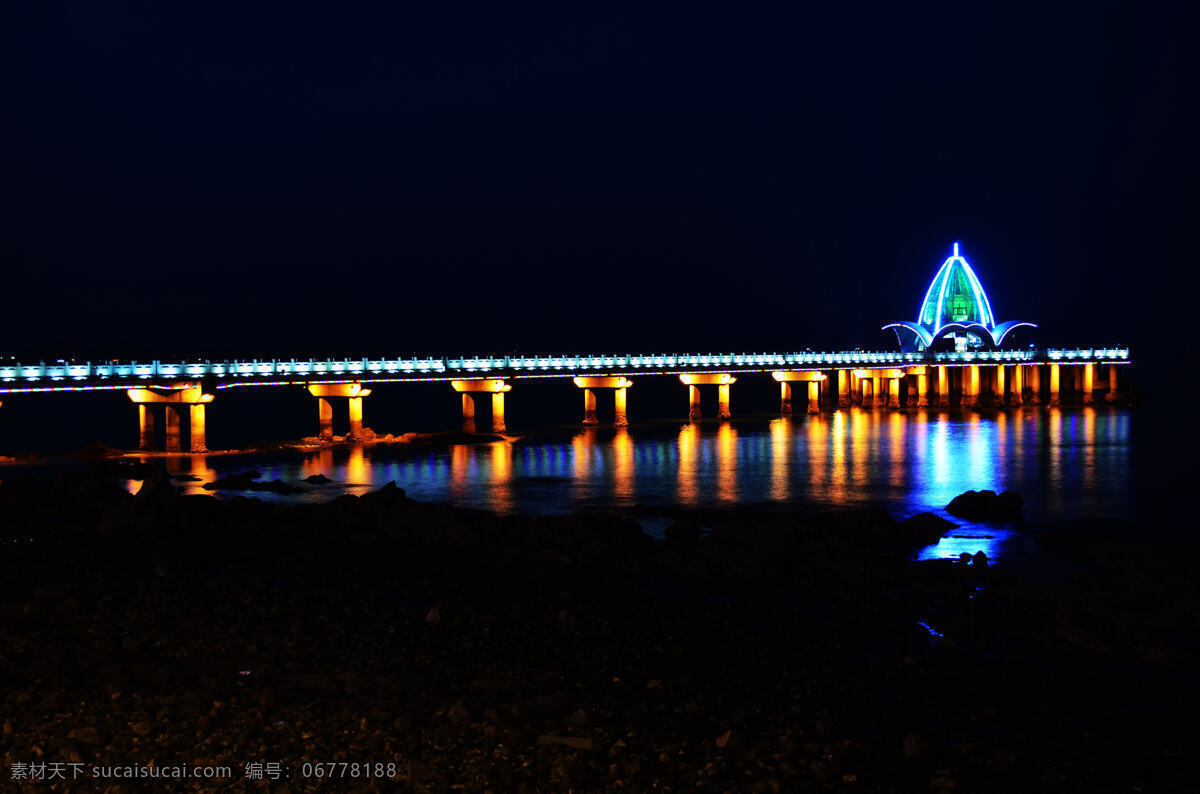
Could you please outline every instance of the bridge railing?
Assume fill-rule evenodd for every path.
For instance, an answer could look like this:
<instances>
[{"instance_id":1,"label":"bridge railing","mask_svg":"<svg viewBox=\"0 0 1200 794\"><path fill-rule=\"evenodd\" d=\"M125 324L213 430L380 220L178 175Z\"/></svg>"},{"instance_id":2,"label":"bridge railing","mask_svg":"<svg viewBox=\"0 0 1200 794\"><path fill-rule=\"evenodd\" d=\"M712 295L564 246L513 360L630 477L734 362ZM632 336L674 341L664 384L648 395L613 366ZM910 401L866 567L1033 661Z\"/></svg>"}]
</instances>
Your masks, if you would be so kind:
<instances>
[{"instance_id":1,"label":"bridge railing","mask_svg":"<svg viewBox=\"0 0 1200 794\"><path fill-rule=\"evenodd\" d=\"M932 363L958 364L994 362L1049 361L1076 362L1129 361L1129 348L1107 347L1099 348L1055 348L1039 350L1006 350L924 353L885 351L860 351L768 353L686 353L478 356L452 358L268 359L217 361L140 361L0 363L0 382L193 379L210 377L222 379L297 379L357 377L372 378L436 375L514 374L524 372L596 372L671 371L712 368L751 369L812 367L824 368Z\"/></svg>"}]
</instances>

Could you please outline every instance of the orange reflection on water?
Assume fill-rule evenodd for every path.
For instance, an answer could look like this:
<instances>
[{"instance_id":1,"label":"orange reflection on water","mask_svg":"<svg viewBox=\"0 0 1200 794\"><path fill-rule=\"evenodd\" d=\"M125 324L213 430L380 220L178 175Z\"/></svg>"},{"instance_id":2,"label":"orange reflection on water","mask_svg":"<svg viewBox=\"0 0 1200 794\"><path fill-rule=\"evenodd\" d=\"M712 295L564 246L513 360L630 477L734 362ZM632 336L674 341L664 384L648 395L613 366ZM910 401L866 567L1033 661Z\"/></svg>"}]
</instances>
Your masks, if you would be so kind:
<instances>
[{"instance_id":1,"label":"orange reflection on water","mask_svg":"<svg viewBox=\"0 0 1200 794\"><path fill-rule=\"evenodd\" d=\"M513 508L512 482L513 454L512 445L507 442L495 442L490 445L491 483L491 493L493 501L492 509L502 512L510 512Z\"/></svg>"},{"instance_id":2,"label":"orange reflection on water","mask_svg":"<svg viewBox=\"0 0 1200 794\"><path fill-rule=\"evenodd\" d=\"M301 474L305 477L321 474L327 476L332 474L334 465L333 456L333 450L330 448L325 448L316 453L307 455L303 460L301 464Z\"/></svg>"},{"instance_id":3,"label":"orange reflection on water","mask_svg":"<svg viewBox=\"0 0 1200 794\"><path fill-rule=\"evenodd\" d=\"M847 498L848 464L846 450L846 437L849 431L849 423L847 418L852 412L852 410L840 410L833 414L830 427L831 451L830 486L828 490L829 498L835 502L844 502Z\"/></svg>"},{"instance_id":4,"label":"orange reflection on water","mask_svg":"<svg viewBox=\"0 0 1200 794\"><path fill-rule=\"evenodd\" d=\"M622 505L634 505L635 488L634 465L634 442L627 429L621 428L616 430L615 434L612 440L613 462L613 495L616 502Z\"/></svg>"},{"instance_id":5,"label":"orange reflection on water","mask_svg":"<svg viewBox=\"0 0 1200 794\"><path fill-rule=\"evenodd\" d=\"M1097 417L1095 408L1091 406L1085 406L1082 410L1082 437L1084 454L1082 464L1082 477L1083 483L1090 485L1095 481L1095 465L1096 423Z\"/></svg>"},{"instance_id":6,"label":"orange reflection on water","mask_svg":"<svg viewBox=\"0 0 1200 794\"><path fill-rule=\"evenodd\" d=\"M473 457L470 448L466 445L452 445L449 450L449 466L450 470L449 487L450 494L457 499L465 499L470 489L470 483L474 476Z\"/></svg>"},{"instance_id":7,"label":"orange reflection on water","mask_svg":"<svg viewBox=\"0 0 1200 794\"><path fill-rule=\"evenodd\" d=\"M697 482L697 469L698 463L697 456L700 438L700 429L698 424L690 423L681 428L677 439L678 465L677 475L678 481L678 494L679 500L682 504L691 505L696 503L698 499Z\"/></svg>"},{"instance_id":8,"label":"orange reflection on water","mask_svg":"<svg viewBox=\"0 0 1200 794\"><path fill-rule=\"evenodd\" d=\"M771 459L771 470L770 495L773 500L786 500L790 494L792 436L793 432L791 417L784 417L770 421Z\"/></svg>"},{"instance_id":9,"label":"orange reflection on water","mask_svg":"<svg viewBox=\"0 0 1200 794\"><path fill-rule=\"evenodd\" d=\"M814 491L818 492L823 487L830 477L829 466L829 441L830 427L825 418L819 415L810 415L807 420L806 430L807 444L809 456L809 478Z\"/></svg>"},{"instance_id":10,"label":"orange reflection on water","mask_svg":"<svg viewBox=\"0 0 1200 794\"><path fill-rule=\"evenodd\" d=\"M371 482L371 470L363 446L355 445L349 449L349 456L346 463L346 481L348 486L356 486L352 488L348 488L348 492L360 495L370 490Z\"/></svg>"},{"instance_id":11,"label":"orange reflection on water","mask_svg":"<svg viewBox=\"0 0 1200 794\"><path fill-rule=\"evenodd\" d=\"M717 469L716 486L716 500L724 503L735 502L738 498L737 441L737 432L731 423L725 422L718 427L716 442L716 465Z\"/></svg>"},{"instance_id":12,"label":"orange reflection on water","mask_svg":"<svg viewBox=\"0 0 1200 794\"><path fill-rule=\"evenodd\" d=\"M897 411L889 414L888 421L889 485L895 488L900 488L906 483L906 459L904 441L904 436L906 417Z\"/></svg>"}]
</instances>

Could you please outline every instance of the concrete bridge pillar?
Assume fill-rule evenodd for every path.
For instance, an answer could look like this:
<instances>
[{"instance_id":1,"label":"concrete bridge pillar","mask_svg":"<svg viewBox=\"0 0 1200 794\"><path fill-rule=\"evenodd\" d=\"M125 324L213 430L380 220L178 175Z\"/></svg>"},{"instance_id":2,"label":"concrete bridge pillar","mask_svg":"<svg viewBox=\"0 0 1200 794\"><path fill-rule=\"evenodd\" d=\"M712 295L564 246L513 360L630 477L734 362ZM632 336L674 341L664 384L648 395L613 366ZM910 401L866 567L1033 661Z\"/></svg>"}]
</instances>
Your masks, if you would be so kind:
<instances>
[{"instance_id":1,"label":"concrete bridge pillar","mask_svg":"<svg viewBox=\"0 0 1200 794\"><path fill-rule=\"evenodd\" d=\"M872 371L872 378L873 383L872 387L875 407L885 407L887 398L884 379L878 371Z\"/></svg>"},{"instance_id":2,"label":"concrete bridge pillar","mask_svg":"<svg viewBox=\"0 0 1200 794\"><path fill-rule=\"evenodd\" d=\"M139 426L139 450L153 450L155 447L155 432L154 415L149 405L145 404L138 404Z\"/></svg>"},{"instance_id":3,"label":"concrete bridge pillar","mask_svg":"<svg viewBox=\"0 0 1200 794\"><path fill-rule=\"evenodd\" d=\"M319 437L322 442L331 442L333 438L333 411L330 398L347 398L350 430L347 438L348 442L361 440L363 428L362 422L363 418L362 398L368 396L372 390L365 388L358 381L349 383L311 384L307 387L310 394L318 399Z\"/></svg>"},{"instance_id":4,"label":"concrete bridge pillar","mask_svg":"<svg viewBox=\"0 0 1200 794\"><path fill-rule=\"evenodd\" d=\"M916 375L916 382L917 398L916 407L921 408L928 407L928 376L923 372L920 374Z\"/></svg>"},{"instance_id":5,"label":"concrete bridge pillar","mask_svg":"<svg viewBox=\"0 0 1200 794\"><path fill-rule=\"evenodd\" d=\"M1013 366L1011 375L1010 386L1009 404L1013 406L1022 406L1024 399L1023 395L1024 387L1023 369L1022 365L1018 364Z\"/></svg>"},{"instance_id":6,"label":"concrete bridge pillar","mask_svg":"<svg viewBox=\"0 0 1200 794\"><path fill-rule=\"evenodd\" d=\"M319 430L319 438L323 441L332 441L333 437L333 412L332 405L329 400L323 397L318 397L318 404Z\"/></svg>"},{"instance_id":7,"label":"concrete bridge pillar","mask_svg":"<svg viewBox=\"0 0 1200 794\"><path fill-rule=\"evenodd\" d=\"M837 371L837 408L849 408L851 403L852 384L851 386L852 374L849 370L841 369Z\"/></svg>"},{"instance_id":8,"label":"concrete bridge pillar","mask_svg":"<svg viewBox=\"0 0 1200 794\"><path fill-rule=\"evenodd\" d=\"M718 420L727 420L731 419L730 399L730 383L722 383L718 385Z\"/></svg>"},{"instance_id":9,"label":"concrete bridge pillar","mask_svg":"<svg viewBox=\"0 0 1200 794\"><path fill-rule=\"evenodd\" d=\"M1087 363L1082 365L1082 401L1084 405L1090 405L1094 404L1094 371L1095 367L1094 363Z\"/></svg>"},{"instance_id":10,"label":"concrete bridge pillar","mask_svg":"<svg viewBox=\"0 0 1200 794\"><path fill-rule=\"evenodd\" d=\"M614 394L614 427L628 427L626 390L632 385L632 381L620 376L580 376L573 379L574 384L584 392L584 425L594 425L598 424L595 390L600 389L612 389Z\"/></svg>"},{"instance_id":11,"label":"concrete bridge pillar","mask_svg":"<svg viewBox=\"0 0 1200 794\"><path fill-rule=\"evenodd\" d=\"M819 371L785 371L781 370L772 372L772 377L781 384L781 412L785 415L790 415L792 410L792 397L791 384L797 382L806 382L808 386L807 395L808 401L807 410L809 414L815 414L820 412L820 383L828 379L828 375Z\"/></svg>"},{"instance_id":12,"label":"concrete bridge pillar","mask_svg":"<svg viewBox=\"0 0 1200 794\"><path fill-rule=\"evenodd\" d=\"M850 386L850 397L851 405L862 405L862 391L861 380L856 371L851 370L849 378Z\"/></svg>"},{"instance_id":13,"label":"concrete bridge pillar","mask_svg":"<svg viewBox=\"0 0 1200 794\"><path fill-rule=\"evenodd\" d=\"M594 392L588 388L583 388L584 402L584 414L583 425L594 425L598 424L596 409L596 401Z\"/></svg>"},{"instance_id":14,"label":"concrete bridge pillar","mask_svg":"<svg viewBox=\"0 0 1200 794\"><path fill-rule=\"evenodd\" d=\"M1116 365L1108 365L1108 390L1105 396L1105 402L1112 403L1116 401L1118 393L1118 369Z\"/></svg>"},{"instance_id":15,"label":"concrete bridge pillar","mask_svg":"<svg viewBox=\"0 0 1200 794\"><path fill-rule=\"evenodd\" d=\"M993 391L993 398L996 406L1005 406L1005 366L1001 364L996 366L994 370Z\"/></svg>"},{"instance_id":16,"label":"concrete bridge pillar","mask_svg":"<svg viewBox=\"0 0 1200 794\"><path fill-rule=\"evenodd\" d=\"M168 404L163 405L165 417L165 451L170 452L181 452L181 425L179 413L176 406Z\"/></svg>"},{"instance_id":17,"label":"concrete bridge pillar","mask_svg":"<svg viewBox=\"0 0 1200 794\"><path fill-rule=\"evenodd\" d=\"M961 406L973 408L979 406L980 388L980 370L978 365L968 365L962 369L962 377L963 381L962 390Z\"/></svg>"},{"instance_id":18,"label":"concrete bridge pillar","mask_svg":"<svg viewBox=\"0 0 1200 794\"><path fill-rule=\"evenodd\" d=\"M475 432L475 405L473 399L473 394L488 393L492 394L492 433L506 433L504 394L512 389L511 385L499 378L470 380L451 380L451 385L454 390L462 395L463 419L463 431L470 433Z\"/></svg>"},{"instance_id":19,"label":"concrete bridge pillar","mask_svg":"<svg viewBox=\"0 0 1200 794\"><path fill-rule=\"evenodd\" d=\"M1041 370L1041 366L1037 364L1033 364L1029 366L1029 378L1030 398L1031 404L1038 405L1042 403L1041 390L1041 379L1040 374Z\"/></svg>"},{"instance_id":20,"label":"concrete bridge pillar","mask_svg":"<svg viewBox=\"0 0 1200 794\"><path fill-rule=\"evenodd\" d=\"M190 451L194 453L206 452L206 407L204 403L190 405L189 418Z\"/></svg>"},{"instance_id":21,"label":"concrete bridge pillar","mask_svg":"<svg viewBox=\"0 0 1200 794\"><path fill-rule=\"evenodd\" d=\"M171 452L182 451L180 405L189 405L190 452L207 452L205 444L205 417L204 406L213 399L213 395L204 393L201 385L197 383L183 383L177 388L167 390L143 388L132 388L127 390L127 395L138 407L139 429L139 449L150 450L155 448L155 420L152 407L159 405L163 406L166 444L165 450Z\"/></svg>"},{"instance_id":22,"label":"concrete bridge pillar","mask_svg":"<svg viewBox=\"0 0 1200 794\"><path fill-rule=\"evenodd\" d=\"M731 418L730 403L730 386L736 382L736 377L726 373L687 373L678 375L682 383L689 386L689 419L700 419L700 398L698 386L703 385L718 385L718 419L727 420Z\"/></svg>"},{"instance_id":23,"label":"concrete bridge pillar","mask_svg":"<svg viewBox=\"0 0 1200 794\"><path fill-rule=\"evenodd\" d=\"M360 391L359 395L348 398L348 407L350 434L355 437L361 437L363 425L363 415L362 392Z\"/></svg>"},{"instance_id":24,"label":"concrete bridge pillar","mask_svg":"<svg viewBox=\"0 0 1200 794\"><path fill-rule=\"evenodd\" d=\"M873 375L873 372L868 370L855 370L854 375L858 381L860 389L860 404L863 409L870 409L874 408L876 395L876 380Z\"/></svg>"},{"instance_id":25,"label":"concrete bridge pillar","mask_svg":"<svg viewBox=\"0 0 1200 794\"><path fill-rule=\"evenodd\" d=\"M949 407L950 403L950 387L949 370L946 365L939 365L937 377L938 389L937 405L940 407Z\"/></svg>"},{"instance_id":26,"label":"concrete bridge pillar","mask_svg":"<svg viewBox=\"0 0 1200 794\"><path fill-rule=\"evenodd\" d=\"M888 378L888 407L894 409L900 408L900 388L902 377L896 377Z\"/></svg>"},{"instance_id":27,"label":"concrete bridge pillar","mask_svg":"<svg viewBox=\"0 0 1200 794\"><path fill-rule=\"evenodd\" d=\"M464 433L472 434L476 432L475 413L475 403L473 394L465 392L461 394L462 408L462 421L461 428Z\"/></svg>"},{"instance_id":28,"label":"concrete bridge pillar","mask_svg":"<svg viewBox=\"0 0 1200 794\"><path fill-rule=\"evenodd\" d=\"M1049 385L1050 393L1050 399L1049 404L1052 406L1060 406L1060 365L1056 363L1049 364L1050 372L1050 381Z\"/></svg>"},{"instance_id":29,"label":"concrete bridge pillar","mask_svg":"<svg viewBox=\"0 0 1200 794\"><path fill-rule=\"evenodd\" d=\"M495 433L506 433L505 405L505 392L501 391L497 391L492 394L492 431Z\"/></svg>"}]
</instances>

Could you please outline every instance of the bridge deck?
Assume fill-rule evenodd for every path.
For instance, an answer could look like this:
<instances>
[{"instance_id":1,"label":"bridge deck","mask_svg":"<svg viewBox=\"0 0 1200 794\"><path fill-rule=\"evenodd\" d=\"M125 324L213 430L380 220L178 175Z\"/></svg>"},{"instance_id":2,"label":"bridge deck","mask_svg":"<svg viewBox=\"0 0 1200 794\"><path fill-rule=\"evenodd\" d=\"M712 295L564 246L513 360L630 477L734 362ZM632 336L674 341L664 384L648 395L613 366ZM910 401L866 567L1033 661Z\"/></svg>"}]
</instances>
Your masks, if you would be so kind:
<instances>
[{"instance_id":1,"label":"bridge deck","mask_svg":"<svg viewBox=\"0 0 1200 794\"><path fill-rule=\"evenodd\" d=\"M352 359L306 358L205 361L107 361L98 363L61 360L34 364L0 361L0 393L123 389L133 386L166 385L182 381L211 380L217 389L244 386L274 386L351 381L372 382L412 382L486 378L563 378L584 375L667 375L697 372L756 372L935 365L1130 363L1128 348L1039 349L994 351L921 353L846 351L841 352L562 355L438 358Z\"/></svg>"}]
</instances>

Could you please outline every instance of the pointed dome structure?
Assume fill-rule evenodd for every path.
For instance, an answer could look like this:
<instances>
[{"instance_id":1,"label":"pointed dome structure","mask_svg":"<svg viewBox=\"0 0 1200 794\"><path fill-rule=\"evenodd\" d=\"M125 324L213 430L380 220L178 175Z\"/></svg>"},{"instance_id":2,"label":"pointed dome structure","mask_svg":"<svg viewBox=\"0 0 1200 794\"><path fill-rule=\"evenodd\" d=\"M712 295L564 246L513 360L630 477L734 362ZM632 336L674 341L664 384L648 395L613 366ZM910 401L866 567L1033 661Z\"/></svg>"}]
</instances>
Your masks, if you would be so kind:
<instances>
[{"instance_id":1,"label":"pointed dome structure","mask_svg":"<svg viewBox=\"0 0 1200 794\"><path fill-rule=\"evenodd\" d=\"M944 338L962 339L966 347L980 346L999 347L1008 333L1018 326L1036 327L1035 323L1024 321L1009 321L997 324L987 295L979 279L965 258L960 255L958 242L954 242L952 255L941 265L929 286L920 307L917 321L899 321L884 325L883 329L894 328L903 347L920 350L932 347ZM904 331L913 341L906 346Z\"/></svg>"}]
</instances>

